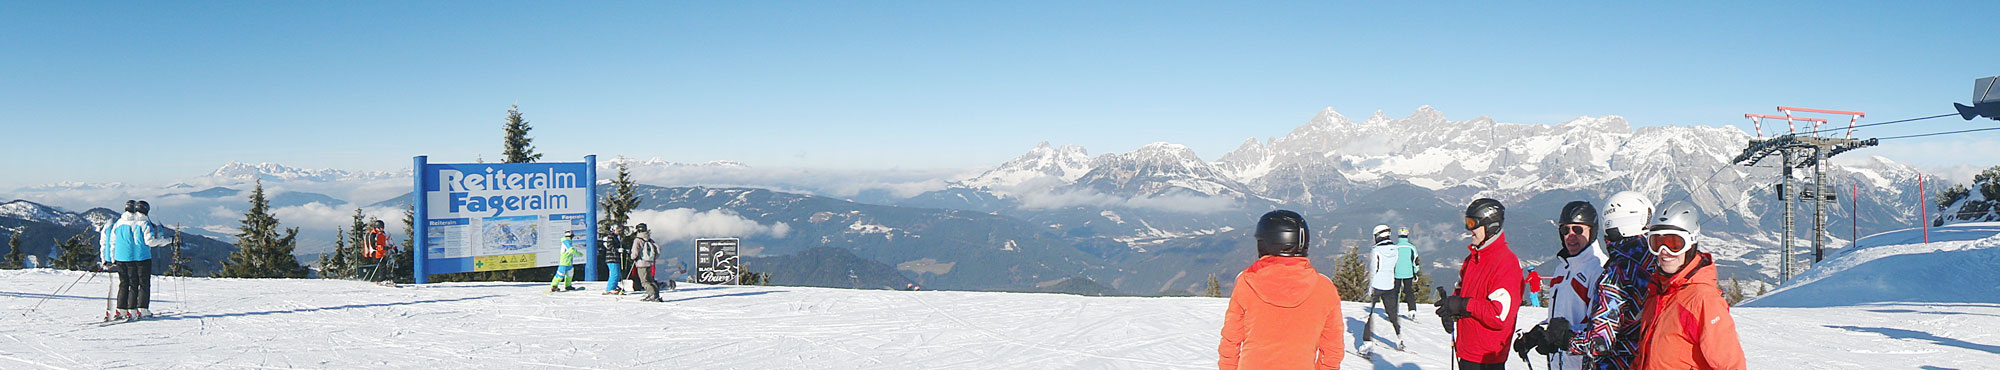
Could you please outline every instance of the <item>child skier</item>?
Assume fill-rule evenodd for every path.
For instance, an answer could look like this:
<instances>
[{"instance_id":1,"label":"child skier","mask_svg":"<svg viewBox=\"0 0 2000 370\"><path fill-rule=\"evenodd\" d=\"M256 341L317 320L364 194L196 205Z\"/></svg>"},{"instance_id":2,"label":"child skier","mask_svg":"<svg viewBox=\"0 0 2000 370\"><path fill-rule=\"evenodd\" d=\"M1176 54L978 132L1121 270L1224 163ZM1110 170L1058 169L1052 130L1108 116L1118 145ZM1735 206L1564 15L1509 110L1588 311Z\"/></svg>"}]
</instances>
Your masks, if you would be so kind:
<instances>
[{"instance_id":1,"label":"child skier","mask_svg":"<svg viewBox=\"0 0 2000 370\"><path fill-rule=\"evenodd\" d=\"M562 248L560 254L557 271L551 281L550 288L551 292L580 290L581 288L572 287L575 258L583 254L572 244L575 243L573 231L566 231L561 241Z\"/></svg>"}]
</instances>

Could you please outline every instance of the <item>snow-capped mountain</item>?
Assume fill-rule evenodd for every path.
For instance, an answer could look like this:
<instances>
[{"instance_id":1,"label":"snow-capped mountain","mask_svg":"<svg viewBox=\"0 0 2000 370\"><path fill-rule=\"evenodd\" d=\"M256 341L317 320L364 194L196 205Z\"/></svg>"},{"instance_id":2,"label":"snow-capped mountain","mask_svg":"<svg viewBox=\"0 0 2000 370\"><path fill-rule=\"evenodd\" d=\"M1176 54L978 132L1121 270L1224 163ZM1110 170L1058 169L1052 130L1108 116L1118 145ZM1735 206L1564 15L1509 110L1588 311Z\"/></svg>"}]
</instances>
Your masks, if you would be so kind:
<instances>
[{"instance_id":1,"label":"snow-capped mountain","mask_svg":"<svg viewBox=\"0 0 2000 370\"><path fill-rule=\"evenodd\" d=\"M1446 209L1478 197L1501 198L1520 219L1552 217L1567 200L1598 201L1617 191L1639 191L1659 203L1688 200L1707 215L1708 248L1729 263L1730 272L1776 278L1778 265L1782 208L1771 185L1781 176L1774 158L1752 167L1731 162L1753 137L1731 126L1654 126L1635 128L1619 116L1583 117L1557 124L1512 124L1481 117L1453 122L1428 105L1406 116L1394 119L1380 112L1357 122L1328 107L1285 135L1262 141L1253 138L1213 162L1205 162L1184 146L1158 142L1128 153L1104 155L1085 161L1084 148L1066 149L1060 156L1045 145L973 179L1038 179L1052 182L1087 166L1087 173L1066 184L1043 184L1053 194L1091 193L1118 199L1141 199L1176 194L1236 200L1218 205L1229 217L1195 221L1204 216L1100 202L1073 209L1037 206L1036 193L999 192L963 181L948 189L920 196L905 205L938 206L987 211L1030 219L1075 235L1106 236L1135 249L1162 248L1224 233L1223 227L1241 228L1249 216L1273 208L1289 208L1332 217L1324 230L1367 227L1345 223L1409 222L1452 239L1449 219L1409 218L1417 214L1450 214L1451 209L1425 210L1401 208L1392 200L1362 199L1397 184L1415 185L1393 192L1403 198L1444 200ZM1914 225L1916 216L1898 209L1915 202L1915 168L1878 157L1861 160L1841 160L1828 167L1827 183L1840 200L1827 205L1828 247L1844 245L1848 230L1879 230ZM1813 206L1809 203L1796 203L1795 253L1809 257ZM1511 228L1512 240L1554 240L1553 231L1538 227ZM1381 214L1382 220L1348 219L1356 208L1403 211ZM1811 179L1809 171L1793 171L1795 189L1804 189ZM1438 207L1426 200L1421 207Z\"/></svg>"},{"instance_id":2,"label":"snow-capped mountain","mask_svg":"<svg viewBox=\"0 0 2000 370\"><path fill-rule=\"evenodd\" d=\"M24 200L15 200L0 205L0 216L59 225L63 227L97 229L100 225L77 214L63 211L55 208Z\"/></svg>"},{"instance_id":3,"label":"snow-capped mountain","mask_svg":"<svg viewBox=\"0 0 2000 370\"><path fill-rule=\"evenodd\" d=\"M1090 157L1083 147L1071 145L1053 147L1047 142L1042 142L1027 153L976 176L953 182L954 187L986 189L998 194L1011 194L1018 190L1039 190L1058 185L1073 183L1091 171L1098 159Z\"/></svg>"},{"instance_id":4,"label":"snow-capped mountain","mask_svg":"<svg viewBox=\"0 0 2000 370\"><path fill-rule=\"evenodd\" d=\"M319 182L384 179L409 176L409 171L393 172L382 171L352 172L333 169L307 169L266 162L253 164L231 161L206 176L210 178L248 181L253 180L276 181L314 181Z\"/></svg>"}]
</instances>

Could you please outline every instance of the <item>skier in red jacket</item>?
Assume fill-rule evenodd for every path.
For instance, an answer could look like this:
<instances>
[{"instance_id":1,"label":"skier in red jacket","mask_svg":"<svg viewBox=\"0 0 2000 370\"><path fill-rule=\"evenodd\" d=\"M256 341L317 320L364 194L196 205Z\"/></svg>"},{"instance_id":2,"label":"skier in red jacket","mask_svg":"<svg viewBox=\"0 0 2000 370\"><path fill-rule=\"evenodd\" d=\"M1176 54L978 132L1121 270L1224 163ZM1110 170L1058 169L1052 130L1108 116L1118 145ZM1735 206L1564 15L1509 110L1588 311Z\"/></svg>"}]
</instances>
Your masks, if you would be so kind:
<instances>
[{"instance_id":1,"label":"skier in red jacket","mask_svg":"<svg viewBox=\"0 0 2000 370\"><path fill-rule=\"evenodd\" d=\"M1460 288L1457 293L1438 300L1436 312L1448 333L1455 331L1454 347L1460 370L1504 369L1522 297L1523 275L1519 260L1509 248L1502 230L1504 207L1499 201L1483 197L1472 202L1465 211L1465 225L1473 240L1460 271Z\"/></svg>"}]
</instances>

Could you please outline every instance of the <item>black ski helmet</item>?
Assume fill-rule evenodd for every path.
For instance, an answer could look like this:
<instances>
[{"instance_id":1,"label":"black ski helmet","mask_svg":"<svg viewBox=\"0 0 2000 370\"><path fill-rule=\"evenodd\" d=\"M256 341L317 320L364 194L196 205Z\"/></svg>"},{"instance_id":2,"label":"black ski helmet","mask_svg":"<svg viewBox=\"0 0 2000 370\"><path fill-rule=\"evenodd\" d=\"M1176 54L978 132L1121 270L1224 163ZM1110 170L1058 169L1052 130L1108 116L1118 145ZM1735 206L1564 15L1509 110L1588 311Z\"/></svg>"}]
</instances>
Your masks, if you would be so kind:
<instances>
[{"instance_id":1,"label":"black ski helmet","mask_svg":"<svg viewBox=\"0 0 2000 370\"><path fill-rule=\"evenodd\" d=\"M1293 211L1285 210L1276 210L1264 214L1259 220L1255 233L1259 256L1273 255L1288 257L1306 257L1310 239L1310 231L1303 216Z\"/></svg>"},{"instance_id":2,"label":"black ski helmet","mask_svg":"<svg viewBox=\"0 0 2000 370\"><path fill-rule=\"evenodd\" d=\"M385 228L385 222L381 220L377 219L379 220L375 220L370 224L375 228L379 228L377 229Z\"/></svg>"},{"instance_id":3,"label":"black ski helmet","mask_svg":"<svg viewBox=\"0 0 2000 370\"><path fill-rule=\"evenodd\" d=\"M124 212L129 213L136 212L137 205L135 200L127 200L126 204L125 202Z\"/></svg>"},{"instance_id":4,"label":"black ski helmet","mask_svg":"<svg viewBox=\"0 0 2000 370\"><path fill-rule=\"evenodd\" d=\"M1500 232L1503 224L1505 207L1499 201L1489 198L1481 198L1469 203L1464 215L1468 221L1467 230L1474 228L1483 227L1487 238L1492 238Z\"/></svg>"},{"instance_id":5,"label":"black ski helmet","mask_svg":"<svg viewBox=\"0 0 2000 370\"><path fill-rule=\"evenodd\" d=\"M1556 220L1556 235L1558 239L1558 246L1562 245L1562 240L1564 233L1563 229L1571 225L1581 224L1592 228L1591 232L1585 232L1588 239L1585 243L1594 243L1598 233L1593 230L1599 226L1598 212L1592 204L1586 201L1573 201L1566 204L1562 209L1559 216Z\"/></svg>"},{"instance_id":6,"label":"black ski helmet","mask_svg":"<svg viewBox=\"0 0 2000 370\"><path fill-rule=\"evenodd\" d=\"M648 230L647 224L643 223L640 223L635 226L635 232L647 232Z\"/></svg>"},{"instance_id":7,"label":"black ski helmet","mask_svg":"<svg viewBox=\"0 0 2000 370\"><path fill-rule=\"evenodd\" d=\"M139 200L135 202L135 207L134 211L140 214L144 215L149 214L150 210L150 205L145 200Z\"/></svg>"}]
</instances>

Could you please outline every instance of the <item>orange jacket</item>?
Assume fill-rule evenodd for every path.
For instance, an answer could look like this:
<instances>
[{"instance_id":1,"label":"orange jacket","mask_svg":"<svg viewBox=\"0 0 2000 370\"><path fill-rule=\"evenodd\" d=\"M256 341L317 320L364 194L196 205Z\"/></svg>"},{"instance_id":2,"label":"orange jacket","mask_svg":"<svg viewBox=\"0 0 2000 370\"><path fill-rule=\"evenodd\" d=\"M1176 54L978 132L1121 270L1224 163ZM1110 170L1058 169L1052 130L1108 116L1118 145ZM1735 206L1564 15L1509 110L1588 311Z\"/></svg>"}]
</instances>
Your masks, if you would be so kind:
<instances>
[{"instance_id":1,"label":"orange jacket","mask_svg":"<svg viewBox=\"0 0 2000 370\"><path fill-rule=\"evenodd\" d=\"M1635 369L1742 369L1746 367L1745 359L1728 305L1716 284L1717 280L1712 257L1702 252L1689 259L1688 265L1681 273L1670 276L1655 273L1653 291L1642 317L1643 337L1639 344L1637 357L1633 363Z\"/></svg>"},{"instance_id":2,"label":"orange jacket","mask_svg":"<svg viewBox=\"0 0 2000 370\"><path fill-rule=\"evenodd\" d=\"M1259 259L1237 276L1225 317L1219 348L1218 369L1338 369L1344 354L1344 319L1340 310L1340 296L1330 279L1318 273L1305 257L1266 256Z\"/></svg>"},{"instance_id":3,"label":"orange jacket","mask_svg":"<svg viewBox=\"0 0 2000 370\"><path fill-rule=\"evenodd\" d=\"M362 247L363 257L368 258L384 258L387 254L387 246L388 238L386 233L380 232L379 229L369 229L363 239L365 243Z\"/></svg>"}]
</instances>

